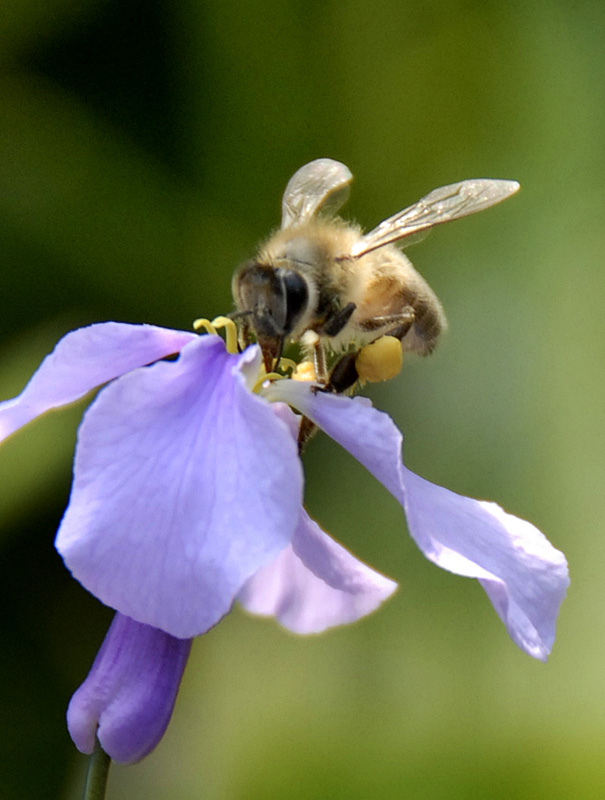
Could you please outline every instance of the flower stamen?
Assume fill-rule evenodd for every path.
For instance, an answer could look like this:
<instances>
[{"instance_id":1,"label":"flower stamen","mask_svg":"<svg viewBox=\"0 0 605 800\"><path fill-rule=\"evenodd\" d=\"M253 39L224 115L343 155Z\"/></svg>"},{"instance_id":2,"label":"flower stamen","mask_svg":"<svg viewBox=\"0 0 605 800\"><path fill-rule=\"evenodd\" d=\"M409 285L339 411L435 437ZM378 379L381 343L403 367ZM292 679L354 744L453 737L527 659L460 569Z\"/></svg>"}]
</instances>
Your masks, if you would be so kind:
<instances>
[{"instance_id":1,"label":"flower stamen","mask_svg":"<svg viewBox=\"0 0 605 800\"><path fill-rule=\"evenodd\" d=\"M225 328L226 350L233 355L239 353L238 343L237 328L235 322L230 318L223 316L218 316L211 321L205 318L196 319L193 323L193 328L197 331L202 329L211 334L218 335L218 329Z\"/></svg>"},{"instance_id":2,"label":"flower stamen","mask_svg":"<svg viewBox=\"0 0 605 800\"><path fill-rule=\"evenodd\" d=\"M289 358L281 357L279 362L278 369L284 371L289 370L293 372L298 368L298 364L293 360Z\"/></svg>"},{"instance_id":3,"label":"flower stamen","mask_svg":"<svg viewBox=\"0 0 605 800\"><path fill-rule=\"evenodd\" d=\"M252 392L255 394L259 394L265 383L270 382L287 379L287 376L281 374L276 372L270 372L259 375L260 376L252 388Z\"/></svg>"},{"instance_id":4,"label":"flower stamen","mask_svg":"<svg viewBox=\"0 0 605 800\"><path fill-rule=\"evenodd\" d=\"M274 371L267 372L265 366L261 364L259 371L259 376L255 384L253 385L252 392L258 394L266 382L288 379L289 377L293 377L294 373L298 370L299 366L294 360L285 357L281 357ZM290 376L283 374L290 371ZM281 369L281 372L276 371Z\"/></svg>"}]
</instances>

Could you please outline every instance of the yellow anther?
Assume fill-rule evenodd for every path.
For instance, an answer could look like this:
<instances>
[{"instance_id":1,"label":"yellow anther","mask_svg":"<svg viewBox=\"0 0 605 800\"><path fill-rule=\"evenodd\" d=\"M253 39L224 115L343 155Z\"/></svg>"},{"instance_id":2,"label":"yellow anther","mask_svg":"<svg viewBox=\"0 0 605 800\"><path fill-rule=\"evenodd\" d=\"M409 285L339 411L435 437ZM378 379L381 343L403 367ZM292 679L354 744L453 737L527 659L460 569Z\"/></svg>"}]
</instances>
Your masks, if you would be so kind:
<instances>
[{"instance_id":1,"label":"yellow anther","mask_svg":"<svg viewBox=\"0 0 605 800\"><path fill-rule=\"evenodd\" d=\"M193 327L196 331L201 329L205 329L208 333L215 334L217 333L216 329L210 320L203 318L197 318L193 323Z\"/></svg>"},{"instance_id":2,"label":"yellow anther","mask_svg":"<svg viewBox=\"0 0 605 800\"><path fill-rule=\"evenodd\" d=\"M394 336L383 336L374 342L362 348L358 354L355 363L359 378L363 382L378 382L388 380L396 376L401 371L403 356L401 341Z\"/></svg>"},{"instance_id":3,"label":"yellow anther","mask_svg":"<svg viewBox=\"0 0 605 800\"><path fill-rule=\"evenodd\" d=\"M230 354L234 354L238 353L238 345L237 328L233 320L224 316L219 316L211 321L205 318L196 319L193 323L193 328L197 331L202 329L211 334L217 335L219 329L224 327L226 335L226 349Z\"/></svg>"},{"instance_id":4,"label":"yellow anther","mask_svg":"<svg viewBox=\"0 0 605 800\"><path fill-rule=\"evenodd\" d=\"M226 343L227 351L232 354L238 353L238 337L236 323L228 317L222 316L218 316L212 320L212 325L217 329L224 328L226 335Z\"/></svg>"}]
</instances>

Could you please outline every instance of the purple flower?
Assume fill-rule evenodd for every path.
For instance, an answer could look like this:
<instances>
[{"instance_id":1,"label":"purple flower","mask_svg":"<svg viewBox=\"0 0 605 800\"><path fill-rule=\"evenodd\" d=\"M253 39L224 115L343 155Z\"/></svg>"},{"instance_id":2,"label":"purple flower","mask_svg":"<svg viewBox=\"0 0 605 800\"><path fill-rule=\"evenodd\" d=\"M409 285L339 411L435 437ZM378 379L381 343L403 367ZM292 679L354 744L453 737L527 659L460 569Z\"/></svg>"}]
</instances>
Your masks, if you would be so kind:
<instances>
[{"instance_id":1,"label":"purple flower","mask_svg":"<svg viewBox=\"0 0 605 800\"><path fill-rule=\"evenodd\" d=\"M297 419L288 405L303 413L352 454L395 496L406 512L410 533L426 557L451 572L479 579L514 642L529 655L544 661L553 645L557 613L568 584L566 560L533 525L506 513L496 505L463 497L427 482L405 468L401 459L402 437L390 418L365 400L313 392L311 385L291 380L266 383L256 392L261 359L258 347L229 355L221 338L146 326L106 323L79 329L65 336L36 372L20 396L0 404L0 440L45 410L71 402L109 381L90 406L79 429L70 501L56 537L56 546L73 575L99 599L119 612L92 670L70 705L70 730L78 748L90 751L97 723L104 747L116 760L135 761L155 746L167 723L191 639L213 627L238 599L252 613L276 617L282 625L298 633L310 633L353 621L377 608L397 586L360 562L327 535L302 509L303 476L296 444ZM151 736L141 741L137 697L144 698L158 693ZM144 643L141 655L127 643L128 637ZM136 689L127 675L134 669L139 674Z\"/></svg>"}]
</instances>

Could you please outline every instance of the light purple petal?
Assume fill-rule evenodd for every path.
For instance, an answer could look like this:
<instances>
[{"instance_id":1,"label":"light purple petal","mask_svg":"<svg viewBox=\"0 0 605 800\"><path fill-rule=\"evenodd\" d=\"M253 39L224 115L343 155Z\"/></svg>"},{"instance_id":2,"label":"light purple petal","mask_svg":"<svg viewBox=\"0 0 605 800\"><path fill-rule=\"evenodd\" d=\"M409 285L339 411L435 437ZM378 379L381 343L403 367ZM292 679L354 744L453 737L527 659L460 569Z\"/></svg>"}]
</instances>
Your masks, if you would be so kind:
<instances>
[{"instance_id":1,"label":"light purple petal","mask_svg":"<svg viewBox=\"0 0 605 800\"><path fill-rule=\"evenodd\" d=\"M155 628L138 623L120 614L116 614L86 680L73 695L67 711L68 730L77 748L86 755L92 753L96 736L107 754L118 763L133 763L143 758L159 743L169 723L181 679L191 647L191 640L177 639Z\"/></svg>"},{"instance_id":2,"label":"light purple petal","mask_svg":"<svg viewBox=\"0 0 605 800\"><path fill-rule=\"evenodd\" d=\"M13 399L0 403L0 441L39 415L49 410L75 401L96 387L133 369L180 351L185 344L196 338L198 334L172 330L148 325L134 325L107 321L70 332L59 341L52 353L45 358L20 395Z\"/></svg>"},{"instance_id":3,"label":"light purple petal","mask_svg":"<svg viewBox=\"0 0 605 800\"><path fill-rule=\"evenodd\" d=\"M464 497L427 481L404 468L405 508L410 532L425 556L441 567L455 573L478 578L513 640L523 651L544 662L554 644L556 619L569 582L567 564L564 555L553 547L539 530L530 523L507 513L497 504Z\"/></svg>"},{"instance_id":4,"label":"light purple petal","mask_svg":"<svg viewBox=\"0 0 605 800\"><path fill-rule=\"evenodd\" d=\"M273 562L260 569L246 584L237 598L250 613L275 617L283 626L298 634L317 633L334 626L351 623L373 611L396 590L397 584L366 566L331 538L302 509L299 524L291 544L283 550Z\"/></svg>"},{"instance_id":5,"label":"light purple petal","mask_svg":"<svg viewBox=\"0 0 605 800\"><path fill-rule=\"evenodd\" d=\"M266 396L273 401L282 401L296 408L308 417L366 467L398 500L402 501L402 489L400 476L402 436L388 415L375 409L367 398L361 397L351 398L323 392L314 392L309 384L292 380L283 380L272 383L266 390Z\"/></svg>"},{"instance_id":6,"label":"light purple petal","mask_svg":"<svg viewBox=\"0 0 605 800\"><path fill-rule=\"evenodd\" d=\"M240 356L228 355L220 338L206 335L185 346L176 361L160 362L124 375L101 391L85 416L79 432L71 497L55 544L75 577L104 603L133 618L184 639L205 632L230 610L233 599L246 580L290 543L297 523L302 495L302 469L290 431L265 401L248 391L242 372L254 371L260 359L258 348L250 348Z\"/></svg>"},{"instance_id":7,"label":"light purple petal","mask_svg":"<svg viewBox=\"0 0 605 800\"><path fill-rule=\"evenodd\" d=\"M372 407L364 398L352 399L309 391L304 385L282 380L270 388L274 397L292 403L355 457L398 499L405 509L410 533L426 557L441 567L457 574L479 579L514 642L529 655L545 661L554 641L556 619L569 582L566 559L563 554L552 546L539 530L529 523L505 512L495 504L463 497L426 481L405 468L401 460L402 436L390 418Z\"/></svg>"}]
</instances>

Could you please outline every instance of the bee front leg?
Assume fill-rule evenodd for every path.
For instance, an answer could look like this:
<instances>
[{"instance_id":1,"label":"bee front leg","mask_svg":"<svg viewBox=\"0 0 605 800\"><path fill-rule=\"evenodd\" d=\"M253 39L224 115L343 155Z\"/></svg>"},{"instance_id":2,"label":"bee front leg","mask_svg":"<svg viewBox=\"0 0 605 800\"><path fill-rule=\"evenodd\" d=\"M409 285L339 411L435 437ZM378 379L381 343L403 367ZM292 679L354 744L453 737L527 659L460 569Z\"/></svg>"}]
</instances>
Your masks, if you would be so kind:
<instances>
[{"instance_id":1,"label":"bee front leg","mask_svg":"<svg viewBox=\"0 0 605 800\"><path fill-rule=\"evenodd\" d=\"M325 384L328 378L328 371L325 350L321 341L319 334L313 330L308 330L303 335L300 340L305 352L305 362L309 362L312 357L315 373L314 380L320 383Z\"/></svg>"},{"instance_id":2,"label":"bee front leg","mask_svg":"<svg viewBox=\"0 0 605 800\"><path fill-rule=\"evenodd\" d=\"M335 337L345 328L356 308L356 304L351 302L344 307L329 313L324 319L322 324L304 334L301 341L307 350L313 353L313 357L317 381L323 385L327 385L332 376L328 371L326 352L321 337Z\"/></svg>"},{"instance_id":3,"label":"bee front leg","mask_svg":"<svg viewBox=\"0 0 605 800\"><path fill-rule=\"evenodd\" d=\"M315 380L323 386L327 383L329 377L325 351L319 335L317 332L309 330L303 336L301 340L307 354L307 359L304 363L309 365L309 358L312 353L313 359L313 366L315 374L312 379ZM300 454L317 429L316 425L307 417L303 415L300 421L298 436L298 449Z\"/></svg>"},{"instance_id":4,"label":"bee front leg","mask_svg":"<svg viewBox=\"0 0 605 800\"><path fill-rule=\"evenodd\" d=\"M322 324L317 330L309 331L304 335L303 342L308 349L312 349L317 380L326 387L326 391L341 391L333 388L333 380L334 370L329 374L325 350L320 336L333 337L338 335L348 323L356 308L356 304L351 302L342 308L328 315ZM355 378L348 385L353 385ZM338 386L342 382L338 378Z\"/></svg>"},{"instance_id":5,"label":"bee front leg","mask_svg":"<svg viewBox=\"0 0 605 800\"><path fill-rule=\"evenodd\" d=\"M356 308L356 304L351 302L342 308L330 314L324 321L318 333L330 337L337 336L344 328L348 323Z\"/></svg>"},{"instance_id":6,"label":"bee front leg","mask_svg":"<svg viewBox=\"0 0 605 800\"><path fill-rule=\"evenodd\" d=\"M359 377L355 364L357 352L347 354L340 359L328 375L324 349L318 337L314 345L314 360L317 380L320 385L314 387L314 391L337 393L342 393L355 384ZM306 416L302 416L299 427L298 438L299 454L303 451L305 446L315 433L317 429L316 425Z\"/></svg>"}]
</instances>

